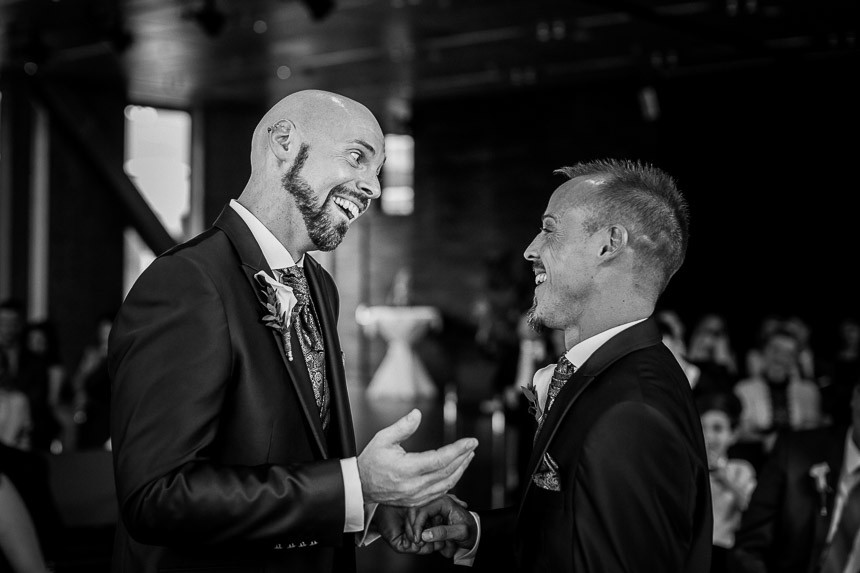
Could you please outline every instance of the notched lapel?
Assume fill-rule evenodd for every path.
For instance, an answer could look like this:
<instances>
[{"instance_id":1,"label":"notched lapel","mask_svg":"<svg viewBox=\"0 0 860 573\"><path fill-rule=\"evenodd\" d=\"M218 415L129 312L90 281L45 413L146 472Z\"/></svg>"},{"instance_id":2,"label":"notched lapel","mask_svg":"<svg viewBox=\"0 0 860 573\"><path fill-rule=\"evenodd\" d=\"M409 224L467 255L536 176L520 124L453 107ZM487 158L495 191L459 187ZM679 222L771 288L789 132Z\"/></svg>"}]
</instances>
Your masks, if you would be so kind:
<instances>
[{"instance_id":1,"label":"notched lapel","mask_svg":"<svg viewBox=\"0 0 860 573\"><path fill-rule=\"evenodd\" d=\"M352 430L353 426L347 393L344 358L337 334L337 323L331 301L324 291L321 265L306 254L305 263L305 272L308 282L310 295L317 313L325 345L326 376L331 394L330 408L333 422L336 422L341 448L341 454L345 457L355 456L356 451L355 438Z\"/></svg>"},{"instance_id":2,"label":"notched lapel","mask_svg":"<svg viewBox=\"0 0 860 573\"><path fill-rule=\"evenodd\" d=\"M546 452L548 446L557 431L560 424L572 406L595 378L584 374L577 371L560 391L552 407L547 414L547 418L537 436L528 466L529 484L532 480L531 477L537 469L540 462ZM528 490L527 484L523 497Z\"/></svg>"},{"instance_id":3,"label":"notched lapel","mask_svg":"<svg viewBox=\"0 0 860 573\"><path fill-rule=\"evenodd\" d=\"M242 264L242 269L258 302L265 302L265 297L262 288L253 276L261 270L274 277L263 254L252 233L240 216L228 205L222 211L214 225L225 233L232 244ZM263 323L264 306L258 306L256 316L250 318L257 322L260 328L266 328L274 339L279 353L295 389L315 442L323 459L328 456L326 443L307 368L303 359L288 360L280 333ZM300 348L294 328L290 328L292 348L295 350ZM301 356L299 349L296 355Z\"/></svg>"}]
</instances>

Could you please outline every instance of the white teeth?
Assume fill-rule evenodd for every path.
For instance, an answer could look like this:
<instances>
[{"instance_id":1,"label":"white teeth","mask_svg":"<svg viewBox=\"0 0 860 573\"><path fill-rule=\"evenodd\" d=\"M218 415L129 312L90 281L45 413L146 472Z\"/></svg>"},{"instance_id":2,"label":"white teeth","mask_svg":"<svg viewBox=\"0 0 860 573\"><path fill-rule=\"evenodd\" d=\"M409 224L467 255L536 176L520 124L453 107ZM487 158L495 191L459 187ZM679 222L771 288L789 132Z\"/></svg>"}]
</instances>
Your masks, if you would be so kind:
<instances>
[{"instance_id":1,"label":"white teeth","mask_svg":"<svg viewBox=\"0 0 860 573\"><path fill-rule=\"evenodd\" d=\"M538 285L542 284L547 278L547 277L546 273L540 273L535 276L535 284Z\"/></svg>"},{"instance_id":2,"label":"white teeth","mask_svg":"<svg viewBox=\"0 0 860 573\"><path fill-rule=\"evenodd\" d=\"M340 197L335 197L334 202L339 206L349 211L352 219L355 219L359 214L359 207L355 204L347 200Z\"/></svg>"}]
</instances>

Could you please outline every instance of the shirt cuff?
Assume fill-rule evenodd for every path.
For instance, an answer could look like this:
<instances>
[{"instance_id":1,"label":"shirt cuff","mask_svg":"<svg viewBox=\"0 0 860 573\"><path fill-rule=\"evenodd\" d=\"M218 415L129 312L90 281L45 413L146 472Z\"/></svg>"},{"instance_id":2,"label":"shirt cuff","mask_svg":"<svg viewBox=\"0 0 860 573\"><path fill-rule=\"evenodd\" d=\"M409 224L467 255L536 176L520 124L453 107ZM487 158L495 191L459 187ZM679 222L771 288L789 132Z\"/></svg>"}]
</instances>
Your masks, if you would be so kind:
<instances>
[{"instance_id":1,"label":"shirt cuff","mask_svg":"<svg viewBox=\"0 0 860 573\"><path fill-rule=\"evenodd\" d=\"M356 545L359 547L364 547L369 545L381 537L381 534L374 528L370 527L378 505L377 503L369 503L364 506L365 520L365 524L364 531L356 535Z\"/></svg>"},{"instance_id":2,"label":"shirt cuff","mask_svg":"<svg viewBox=\"0 0 860 573\"><path fill-rule=\"evenodd\" d=\"M477 530L476 541L473 547L470 549L461 548L456 551L453 558L453 562L455 565L459 565L471 567L473 565L480 541L481 537L481 523L480 518L476 512L470 512L477 524Z\"/></svg>"},{"instance_id":3,"label":"shirt cuff","mask_svg":"<svg viewBox=\"0 0 860 573\"><path fill-rule=\"evenodd\" d=\"M357 457L346 458L340 460L344 486L345 502L345 518L344 533L348 533L361 532L364 528L364 524L365 518L363 497L357 463Z\"/></svg>"}]
</instances>

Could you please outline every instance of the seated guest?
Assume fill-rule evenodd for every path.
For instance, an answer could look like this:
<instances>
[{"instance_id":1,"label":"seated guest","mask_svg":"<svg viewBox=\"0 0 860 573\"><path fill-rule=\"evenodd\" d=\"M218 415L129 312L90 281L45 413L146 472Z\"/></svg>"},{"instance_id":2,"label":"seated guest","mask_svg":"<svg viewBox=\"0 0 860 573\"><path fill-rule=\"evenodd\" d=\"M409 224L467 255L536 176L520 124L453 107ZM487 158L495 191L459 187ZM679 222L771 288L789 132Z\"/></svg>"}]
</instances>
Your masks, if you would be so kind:
<instances>
[{"instance_id":1,"label":"seated guest","mask_svg":"<svg viewBox=\"0 0 860 573\"><path fill-rule=\"evenodd\" d=\"M687 358L691 362L701 367L709 369L733 381L737 380L737 362L731 344L726 322L720 314L714 313L709 313L702 316L695 325L690 335Z\"/></svg>"},{"instance_id":2,"label":"seated guest","mask_svg":"<svg viewBox=\"0 0 860 573\"><path fill-rule=\"evenodd\" d=\"M860 554L855 550L860 519L860 441L860 383L854 387L850 404L852 423L848 428L835 426L807 431L785 433L778 438L772 453L759 476L758 484L742 520L730 558L731 571L739 573L789 573L814 571L824 573L855 573L860 570Z\"/></svg>"},{"instance_id":3,"label":"seated guest","mask_svg":"<svg viewBox=\"0 0 860 573\"><path fill-rule=\"evenodd\" d=\"M47 364L42 358L31 353L23 343L24 307L19 301L10 300L0 303L0 351L4 356L6 372L0 381L3 389L20 392L27 396L32 421L31 442L33 449L48 450L52 442L59 432L59 425L54 417L49 401L49 377Z\"/></svg>"},{"instance_id":4,"label":"seated guest","mask_svg":"<svg viewBox=\"0 0 860 573\"><path fill-rule=\"evenodd\" d=\"M690 362L687 358L686 346L684 342L683 331L679 329L673 313L662 311L654 316L661 334L663 344L669 349L681 367L695 396L717 392L729 392L732 385L722 376L706 365L702 366Z\"/></svg>"},{"instance_id":5,"label":"seated guest","mask_svg":"<svg viewBox=\"0 0 860 573\"><path fill-rule=\"evenodd\" d=\"M816 384L799 376L798 361L800 348L799 343L789 330L779 329L770 334L763 348L761 371L759 375L740 381L734 389L742 404L742 413L740 427L740 440L749 443L760 444L765 452L770 452L779 431L809 429L820 425L822 418L820 393Z\"/></svg>"},{"instance_id":6,"label":"seated guest","mask_svg":"<svg viewBox=\"0 0 860 573\"><path fill-rule=\"evenodd\" d=\"M87 347L73 377L72 383L75 393L75 409L74 420L78 427L76 441L76 449L100 449L108 447L110 432L110 407L111 389L107 363L108 341L112 326L113 313L106 313L98 319L93 343Z\"/></svg>"},{"instance_id":7,"label":"seated guest","mask_svg":"<svg viewBox=\"0 0 860 573\"><path fill-rule=\"evenodd\" d=\"M740 524L742 513L746 508L756 484L754 469L746 460L728 458L729 447L733 445L737 437L737 427L741 411L741 406L738 398L729 392L703 394L695 401L701 418L709 466L714 525L713 530L712 573L726 573L726 551L734 545L736 531Z\"/></svg>"}]
</instances>

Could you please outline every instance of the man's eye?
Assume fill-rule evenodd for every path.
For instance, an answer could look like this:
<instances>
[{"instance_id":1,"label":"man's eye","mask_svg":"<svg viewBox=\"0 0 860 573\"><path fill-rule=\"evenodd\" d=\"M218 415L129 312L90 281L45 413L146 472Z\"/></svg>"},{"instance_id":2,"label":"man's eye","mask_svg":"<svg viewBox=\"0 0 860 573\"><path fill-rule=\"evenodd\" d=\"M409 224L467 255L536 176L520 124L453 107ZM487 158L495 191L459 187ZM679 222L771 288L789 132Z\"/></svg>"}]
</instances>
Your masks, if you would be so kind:
<instances>
[{"instance_id":1,"label":"man's eye","mask_svg":"<svg viewBox=\"0 0 860 573\"><path fill-rule=\"evenodd\" d=\"M540 231L546 233L550 232L550 229L545 226L541 226L540 229Z\"/></svg>"},{"instance_id":2,"label":"man's eye","mask_svg":"<svg viewBox=\"0 0 860 573\"><path fill-rule=\"evenodd\" d=\"M360 161L363 156L363 154L359 151L351 151L349 154L350 158L356 163Z\"/></svg>"}]
</instances>

